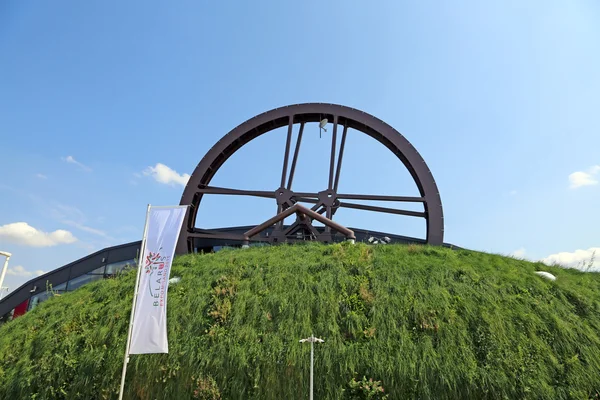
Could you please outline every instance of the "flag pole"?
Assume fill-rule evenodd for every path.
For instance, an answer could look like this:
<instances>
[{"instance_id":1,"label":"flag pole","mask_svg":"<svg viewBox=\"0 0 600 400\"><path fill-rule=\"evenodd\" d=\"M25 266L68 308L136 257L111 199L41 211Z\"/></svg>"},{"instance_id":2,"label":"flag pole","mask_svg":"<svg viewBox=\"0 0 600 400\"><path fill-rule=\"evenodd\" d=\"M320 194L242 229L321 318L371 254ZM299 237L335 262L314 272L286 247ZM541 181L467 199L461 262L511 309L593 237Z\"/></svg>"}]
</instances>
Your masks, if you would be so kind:
<instances>
[{"instance_id":1,"label":"flag pole","mask_svg":"<svg viewBox=\"0 0 600 400\"><path fill-rule=\"evenodd\" d=\"M151 208L151 204L148 204L141 246L138 260L137 273L136 279L130 319L124 359L123 364L122 374L119 395L119 400L122 400L123 397L125 380L129 358L129 353L131 341L132 330L137 297L140 277L142 268L146 242L147 234L149 212Z\"/></svg>"}]
</instances>

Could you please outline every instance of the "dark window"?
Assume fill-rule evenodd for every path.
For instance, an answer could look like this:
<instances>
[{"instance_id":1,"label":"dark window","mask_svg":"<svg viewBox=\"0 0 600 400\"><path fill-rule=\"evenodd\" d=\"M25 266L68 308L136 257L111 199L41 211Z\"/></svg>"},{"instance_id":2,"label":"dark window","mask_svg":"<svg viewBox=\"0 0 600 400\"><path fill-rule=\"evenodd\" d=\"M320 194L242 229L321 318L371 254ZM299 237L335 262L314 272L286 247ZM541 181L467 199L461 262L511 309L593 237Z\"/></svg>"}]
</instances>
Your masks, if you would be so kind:
<instances>
[{"instance_id":1,"label":"dark window","mask_svg":"<svg viewBox=\"0 0 600 400\"><path fill-rule=\"evenodd\" d=\"M102 266L90 272L89 273L89 274L96 275L103 275L105 271L105 266Z\"/></svg>"},{"instance_id":2,"label":"dark window","mask_svg":"<svg viewBox=\"0 0 600 400\"><path fill-rule=\"evenodd\" d=\"M226 249L233 249L237 248L234 246L230 246L227 245L223 246L215 246L213 247L213 251L215 252Z\"/></svg>"},{"instance_id":3,"label":"dark window","mask_svg":"<svg viewBox=\"0 0 600 400\"><path fill-rule=\"evenodd\" d=\"M66 290L67 283L66 282L55 286L51 286L51 290L56 293L60 293L58 294L65 292Z\"/></svg>"},{"instance_id":4,"label":"dark window","mask_svg":"<svg viewBox=\"0 0 600 400\"><path fill-rule=\"evenodd\" d=\"M122 271L125 271L136 267L136 265L135 260L131 259L132 260L127 260L113 263L109 264L106 265L106 275L114 275Z\"/></svg>"},{"instance_id":5,"label":"dark window","mask_svg":"<svg viewBox=\"0 0 600 400\"><path fill-rule=\"evenodd\" d=\"M13 309L4 315L0 317L0 324L11 320L13 319L14 309Z\"/></svg>"},{"instance_id":6,"label":"dark window","mask_svg":"<svg viewBox=\"0 0 600 400\"><path fill-rule=\"evenodd\" d=\"M32 310L33 309L39 304L43 302L49 298L53 296L53 293L49 291L45 291L43 292L35 295L31 297L29 303L28 307L28 311Z\"/></svg>"},{"instance_id":7,"label":"dark window","mask_svg":"<svg viewBox=\"0 0 600 400\"><path fill-rule=\"evenodd\" d=\"M103 275L94 275L86 274L69 280L67 287L67 291L72 291L86 284L96 280L103 279Z\"/></svg>"}]
</instances>

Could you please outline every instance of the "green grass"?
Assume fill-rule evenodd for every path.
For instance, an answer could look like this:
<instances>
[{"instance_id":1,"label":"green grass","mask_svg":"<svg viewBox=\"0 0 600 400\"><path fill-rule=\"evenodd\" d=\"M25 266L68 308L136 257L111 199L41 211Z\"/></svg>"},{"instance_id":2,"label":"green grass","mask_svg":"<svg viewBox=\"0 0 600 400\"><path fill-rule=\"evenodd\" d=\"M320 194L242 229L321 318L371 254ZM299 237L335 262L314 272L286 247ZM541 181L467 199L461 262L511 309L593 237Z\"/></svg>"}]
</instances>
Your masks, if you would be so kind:
<instances>
[{"instance_id":1,"label":"green grass","mask_svg":"<svg viewBox=\"0 0 600 400\"><path fill-rule=\"evenodd\" d=\"M223 399L307 399L310 345L297 342L312 333L326 340L315 348L315 399L342 399L352 377L379 380L392 399L590 399L600 392L600 276L482 253L423 246L307 245L224 250L214 254L177 257L170 276L182 276L180 284L170 286L168 304L169 354L132 355L127 378L126 399L194 399L194 391L214 381ZM76 291L50 299L31 312L0 327L0 399L114 399L118 390L135 277L131 272L116 279L95 282ZM541 268L559 277L554 283L532 274Z\"/></svg>"}]
</instances>

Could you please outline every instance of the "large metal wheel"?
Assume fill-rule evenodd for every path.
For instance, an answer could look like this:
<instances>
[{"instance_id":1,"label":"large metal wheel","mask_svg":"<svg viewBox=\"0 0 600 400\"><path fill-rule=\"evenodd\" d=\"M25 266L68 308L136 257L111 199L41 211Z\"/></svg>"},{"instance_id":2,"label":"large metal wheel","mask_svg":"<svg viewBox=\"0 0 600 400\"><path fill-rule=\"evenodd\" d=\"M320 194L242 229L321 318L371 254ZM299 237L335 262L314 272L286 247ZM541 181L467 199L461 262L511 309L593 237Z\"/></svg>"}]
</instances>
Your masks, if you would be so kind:
<instances>
[{"instance_id":1,"label":"large metal wheel","mask_svg":"<svg viewBox=\"0 0 600 400\"><path fill-rule=\"evenodd\" d=\"M201 229L196 227L196 217L204 195L213 194L262 197L275 199L278 214L293 206L296 202L313 203L312 210L324 215L327 219L333 219L336 210L342 207L423 218L426 224L426 242L433 245L443 245L444 226L441 199L434 179L424 160L413 146L396 130L377 118L359 110L335 104L309 103L279 108L260 114L236 127L215 144L202 159L191 176L185 188L180 204L189 206L177 247L177 253L181 254L192 251L194 238L222 239L235 241L242 240L242 236L216 230ZM350 194L338 193L338 188L347 133L351 128L370 136L380 142L400 159L414 180L420 193L419 197L378 195L374 194ZM230 156L250 141L268 132L286 126L288 127L280 184L274 184L273 191L243 190L210 186L211 179ZM313 192L294 192L292 187L305 124L321 121L326 118L333 124L328 186ZM362 200L423 203L423 212L352 203L346 200ZM270 236L255 239L263 241L287 241L293 233L294 225L286 228L281 220L274 225ZM332 240L330 225L320 231L313 230L313 238L327 242ZM292 134L297 123L299 130L292 156ZM341 133L339 150L337 146L337 136Z\"/></svg>"}]
</instances>

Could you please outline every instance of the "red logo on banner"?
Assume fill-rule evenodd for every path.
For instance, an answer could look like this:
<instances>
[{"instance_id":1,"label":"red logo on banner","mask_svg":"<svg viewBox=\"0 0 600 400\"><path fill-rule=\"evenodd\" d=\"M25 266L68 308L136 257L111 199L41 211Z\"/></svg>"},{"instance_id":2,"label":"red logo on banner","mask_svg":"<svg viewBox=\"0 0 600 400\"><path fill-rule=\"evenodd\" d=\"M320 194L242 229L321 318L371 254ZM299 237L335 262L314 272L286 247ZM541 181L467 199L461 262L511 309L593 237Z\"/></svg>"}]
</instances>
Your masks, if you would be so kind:
<instances>
[{"instance_id":1,"label":"red logo on banner","mask_svg":"<svg viewBox=\"0 0 600 400\"><path fill-rule=\"evenodd\" d=\"M168 268L170 264L170 257L165 256L161 256L160 251L162 248L155 253L149 252L146 258L144 267L145 273L150 275L148 279L148 288L154 307L162 307L164 304L166 281L167 282L166 278L168 275Z\"/></svg>"}]
</instances>

